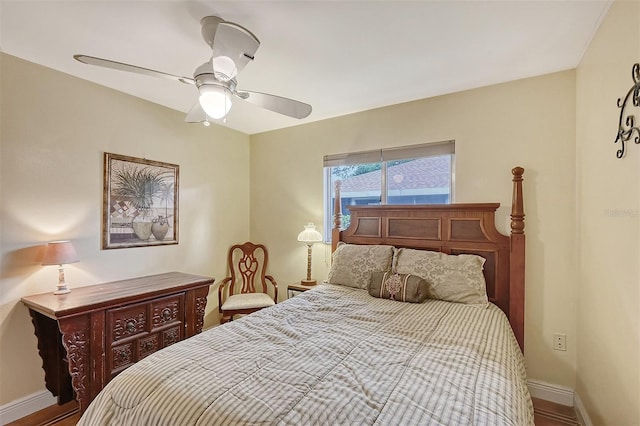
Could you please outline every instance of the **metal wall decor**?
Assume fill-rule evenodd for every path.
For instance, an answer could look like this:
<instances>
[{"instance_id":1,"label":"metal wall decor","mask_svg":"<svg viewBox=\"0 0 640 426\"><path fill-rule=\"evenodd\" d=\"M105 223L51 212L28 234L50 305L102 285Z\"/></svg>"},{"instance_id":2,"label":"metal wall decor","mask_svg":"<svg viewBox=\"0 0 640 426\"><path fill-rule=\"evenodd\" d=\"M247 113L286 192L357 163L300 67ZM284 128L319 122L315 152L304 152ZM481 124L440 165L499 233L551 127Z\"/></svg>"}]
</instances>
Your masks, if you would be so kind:
<instances>
[{"instance_id":1,"label":"metal wall decor","mask_svg":"<svg viewBox=\"0 0 640 426\"><path fill-rule=\"evenodd\" d=\"M640 63L635 63L632 68L632 76L634 83L624 98L618 98L617 103L618 107L621 108L619 121L619 125L616 139L614 143L621 142L621 147L616 153L617 158L623 158L625 154L626 142L632 139L634 132L636 136L633 140L636 144L640 144L640 128L636 126L636 121L632 112L625 116L625 109L629 102L629 98L631 98L631 103L636 107L640 107Z\"/></svg>"}]
</instances>

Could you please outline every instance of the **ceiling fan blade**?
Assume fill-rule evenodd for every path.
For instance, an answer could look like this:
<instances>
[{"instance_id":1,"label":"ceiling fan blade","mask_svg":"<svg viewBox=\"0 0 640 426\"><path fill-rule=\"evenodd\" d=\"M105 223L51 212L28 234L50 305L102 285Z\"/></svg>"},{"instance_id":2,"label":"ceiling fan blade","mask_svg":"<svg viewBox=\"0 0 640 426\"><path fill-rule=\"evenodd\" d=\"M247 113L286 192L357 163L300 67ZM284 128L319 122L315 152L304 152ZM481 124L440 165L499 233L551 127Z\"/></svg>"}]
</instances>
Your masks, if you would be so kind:
<instances>
[{"instance_id":1,"label":"ceiling fan blade","mask_svg":"<svg viewBox=\"0 0 640 426\"><path fill-rule=\"evenodd\" d=\"M214 59L214 69L216 58L227 57L233 61L235 65L235 74L237 74L252 60L260 44L256 36L246 29L236 24L229 22L218 23L212 45L212 56ZM235 77L235 75L230 75L229 79Z\"/></svg>"},{"instance_id":2,"label":"ceiling fan blade","mask_svg":"<svg viewBox=\"0 0 640 426\"><path fill-rule=\"evenodd\" d=\"M99 66L112 69L131 72L149 76L168 79L194 85L195 81L191 78L178 76L145 68L119 62L85 55L77 54L72 57L80 62L87 64Z\"/></svg>"},{"instance_id":3,"label":"ceiling fan blade","mask_svg":"<svg viewBox=\"0 0 640 426\"><path fill-rule=\"evenodd\" d=\"M310 115L312 109L311 105L298 101L274 95L248 91L239 91L235 94L242 99L269 110L294 118L300 119L305 118Z\"/></svg>"},{"instance_id":4,"label":"ceiling fan blade","mask_svg":"<svg viewBox=\"0 0 640 426\"><path fill-rule=\"evenodd\" d=\"M190 123L199 123L204 122L209 120L205 112L198 101L196 103L186 116L184 121Z\"/></svg>"}]
</instances>

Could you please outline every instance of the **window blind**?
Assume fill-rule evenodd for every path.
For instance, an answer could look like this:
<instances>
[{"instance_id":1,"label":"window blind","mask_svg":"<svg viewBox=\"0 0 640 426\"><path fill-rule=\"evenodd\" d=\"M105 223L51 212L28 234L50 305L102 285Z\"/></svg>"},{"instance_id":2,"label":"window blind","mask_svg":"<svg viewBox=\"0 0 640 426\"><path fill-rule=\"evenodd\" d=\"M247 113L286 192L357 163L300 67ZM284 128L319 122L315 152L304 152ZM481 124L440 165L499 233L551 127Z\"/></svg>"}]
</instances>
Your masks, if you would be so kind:
<instances>
[{"instance_id":1,"label":"window blind","mask_svg":"<svg viewBox=\"0 0 640 426\"><path fill-rule=\"evenodd\" d=\"M455 154L455 142L452 140L439 142L413 145L375 150L350 153L328 155L324 156L324 167L331 167L354 164L377 163L375 162L398 160L442 155Z\"/></svg>"}]
</instances>

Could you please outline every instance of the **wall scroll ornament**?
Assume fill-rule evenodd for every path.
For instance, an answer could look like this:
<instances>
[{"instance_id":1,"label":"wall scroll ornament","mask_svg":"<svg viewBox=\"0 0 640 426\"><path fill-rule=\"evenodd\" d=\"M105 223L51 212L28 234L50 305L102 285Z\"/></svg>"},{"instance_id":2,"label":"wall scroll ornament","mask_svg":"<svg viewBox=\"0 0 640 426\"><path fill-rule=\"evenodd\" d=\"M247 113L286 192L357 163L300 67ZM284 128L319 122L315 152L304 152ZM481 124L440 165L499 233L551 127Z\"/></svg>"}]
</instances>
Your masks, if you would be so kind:
<instances>
[{"instance_id":1,"label":"wall scroll ornament","mask_svg":"<svg viewBox=\"0 0 640 426\"><path fill-rule=\"evenodd\" d=\"M621 142L621 147L616 153L617 158L623 158L625 154L626 143L632 139L636 144L640 144L640 128L636 126L636 119L632 112L625 116L625 109L629 103L636 107L640 107L640 63L635 63L632 68L632 76L634 83L624 98L618 98L617 103L618 107L621 108L619 121L619 125L616 139L614 143ZM632 137L635 133L635 138ZM629 102L630 97L631 101Z\"/></svg>"}]
</instances>

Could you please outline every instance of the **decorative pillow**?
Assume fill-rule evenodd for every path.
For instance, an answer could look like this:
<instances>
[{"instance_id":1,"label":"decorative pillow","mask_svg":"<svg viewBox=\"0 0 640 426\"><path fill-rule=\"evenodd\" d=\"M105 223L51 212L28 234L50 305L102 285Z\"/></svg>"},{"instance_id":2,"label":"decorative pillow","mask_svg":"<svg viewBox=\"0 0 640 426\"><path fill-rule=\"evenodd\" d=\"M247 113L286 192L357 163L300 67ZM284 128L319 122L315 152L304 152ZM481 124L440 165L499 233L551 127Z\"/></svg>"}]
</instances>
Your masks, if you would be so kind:
<instances>
[{"instance_id":1,"label":"decorative pillow","mask_svg":"<svg viewBox=\"0 0 640 426\"><path fill-rule=\"evenodd\" d=\"M367 289L371 276L375 272L383 272L391 269L394 250L394 246L380 245L364 245L340 244L332 256L332 264L328 276L327 283L336 284L363 289Z\"/></svg>"},{"instance_id":2,"label":"decorative pillow","mask_svg":"<svg viewBox=\"0 0 640 426\"><path fill-rule=\"evenodd\" d=\"M488 306L488 300L486 292L486 284L483 273L484 258L480 256L463 254L457 255L450 255L438 252L401 248L396 251L395 266L394 272L401 274L409 274L418 276L426 280L429 286L429 298L437 299L461 303Z\"/></svg>"},{"instance_id":3,"label":"decorative pillow","mask_svg":"<svg viewBox=\"0 0 640 426\"><path fill-rule=\"evenodd\" d=\"M419 303L423 302L428 297L428 283L423 279L417 276L403 274L399 274L388 271L386 272L377 272L373 273L368 287L368 291L371 296L404 302Z\"/></svg>"}]
</instances>

